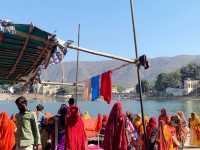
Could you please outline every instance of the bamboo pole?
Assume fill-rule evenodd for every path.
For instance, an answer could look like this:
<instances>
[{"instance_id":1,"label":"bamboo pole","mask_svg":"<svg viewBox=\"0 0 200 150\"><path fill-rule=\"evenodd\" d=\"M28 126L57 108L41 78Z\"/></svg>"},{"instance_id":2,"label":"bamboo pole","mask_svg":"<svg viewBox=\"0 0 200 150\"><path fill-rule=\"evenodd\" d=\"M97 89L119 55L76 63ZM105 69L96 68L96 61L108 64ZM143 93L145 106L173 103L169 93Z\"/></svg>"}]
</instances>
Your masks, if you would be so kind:
<instances>
[{"instance_id":1,"label":"bamboo pole","mask_svg":"<svg viewBox=\"0 0 200 150\"><path fill-rule=\"evenodd\" d=\"M44 82L46 81L42 82L41 84L54 85L63 85L74 86L74 83L67 83L53 82ZM77 86L83 86L83 84L77 84Z\"/></svg>"},{"instance_id":2,"label":"bamboo pole","mask_svg":"<svg viewBox=\"0 0 200 150\"><path fill-rule=\"evenodd\" d=\"M91 54L99 56L103 56L104 57L113 59L122 61L130 63L136 64L137 60L126 58L114 55L111 54L98 51L85 48L84 48L70 44L66 46L68 47L67 48L73 49L79 51L85 52Z\"/></svg>"},{"instance_id":3,"label":"bamboo pole","mask_svg":"<svg viewBox=\"0 0 200 150\"><path fill-rule=\"evenodd\" d=\"M137 73L139 88L140 103L142 118L142 122L144 130L144 134L145 146L149 146L147 145L148 143L147 141L146 130L144 118L143 101L142 96L141 78L140 80L140 67L141 66L137 65ZM133 8L133 3L132 1L134 0L130 0L131 13L132 25L133 36L134 42L134 46L136 59L138 59L138 50L137 39L135 25L134 15Z\"/></svg>"},{"instance_id":4,"label":"bamboo pole","mask_svg":"<svg viewBox=\"0 0 200 150\"><path fill-rule=\"evenodd\" d=\"M77 51L77 55L76 68L76 87L75 91L76 95L76 101L75 102L77 106L78 94L78 81L79 67L79 50ZM78 26L78 48L80 44L80 23Z\"/></svg>"}]
</instances>

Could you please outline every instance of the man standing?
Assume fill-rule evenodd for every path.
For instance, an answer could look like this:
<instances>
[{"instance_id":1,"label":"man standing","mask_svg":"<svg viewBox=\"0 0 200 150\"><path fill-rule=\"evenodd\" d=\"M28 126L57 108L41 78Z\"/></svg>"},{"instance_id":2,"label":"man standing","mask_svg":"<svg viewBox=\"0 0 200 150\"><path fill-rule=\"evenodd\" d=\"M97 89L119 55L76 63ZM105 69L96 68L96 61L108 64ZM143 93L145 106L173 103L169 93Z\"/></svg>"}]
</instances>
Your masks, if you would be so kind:
<instances>
[{"instance_id":1,"label":"man standing","mask_svg":"<svg viewBox=\"0 0 200 150\"><path fill-rule=\"evenodd\" d=\"M37 121L36 114L32 112L28 111L27 105L27 101L25 97L21 96L22 97L17 98L15 102L19 110L19 113L16 114L16 124L17 128L16 137L16 150L33 150L34 146L36 147L36 150L42 150L41 143L40 135Z\"/></svg>"}]
</instances>

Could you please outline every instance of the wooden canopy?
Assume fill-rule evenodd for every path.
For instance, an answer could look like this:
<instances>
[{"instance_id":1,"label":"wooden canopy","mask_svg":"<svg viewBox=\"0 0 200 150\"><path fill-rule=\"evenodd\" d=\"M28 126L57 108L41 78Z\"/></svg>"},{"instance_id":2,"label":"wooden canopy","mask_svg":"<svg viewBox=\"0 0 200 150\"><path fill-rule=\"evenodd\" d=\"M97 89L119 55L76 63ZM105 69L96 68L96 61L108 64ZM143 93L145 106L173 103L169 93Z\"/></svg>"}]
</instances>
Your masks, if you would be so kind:
<instances>
[{"instance_id":1,"label":"wooden canopy","mask_svg":"<svg viewBox=\"0 0 200 150\"><path fill-rule=\"evenodd\" d=\"M28 82L33 81L37 75L40 66L47 67L51 58L55 53L57 49L58 43L54 35L44 31L36 27L31 24L16 24L6 21L0 21L0 84L10 83L14 83L22 81Z\"/></svg>"}]
</instances>

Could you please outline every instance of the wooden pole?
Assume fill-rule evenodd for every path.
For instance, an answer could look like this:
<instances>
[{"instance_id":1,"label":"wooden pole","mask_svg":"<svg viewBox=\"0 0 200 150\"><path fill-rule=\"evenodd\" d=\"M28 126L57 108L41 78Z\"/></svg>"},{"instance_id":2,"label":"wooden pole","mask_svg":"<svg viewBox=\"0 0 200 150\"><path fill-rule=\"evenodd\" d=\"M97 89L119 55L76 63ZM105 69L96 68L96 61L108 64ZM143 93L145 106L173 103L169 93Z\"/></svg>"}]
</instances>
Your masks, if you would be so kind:
<instances>
[{"instance_id":1,"label":"wooden pole","mask_svg":"<svg viewBox=\"0 0 200 150\"><path fill-rule=\"evenodd\" d=\"M92 50L90 49L84 48L70 44L66 46L68 47L67 48L73 49L79 51L85 52L91 54L99 56L103 56L104 57L113 59L122 61L130 63L136 64L137 60L126 58L114 55L108 53L104 53L96 50Z\"/></svg>"},{"instance_id":2,"label":"wooden pole","mask_svg":"<svg viewBox=\"0 0 200 150\"><path fill-rule=\"evenodd\" d=\"M79 67L79 50L77 50L77 55L76 68L76 87L75 91L76 95L76 99L75 102L77 106L78 96L78 81ZM78 48L80 44L80 23L78 26Z\"/></svg>"},{"instance_id":3,"label":"wooden pole","mask_svg":"<svg viewBox=\"0 0 200 150\"><path fill-rule=\"evenodd\" d=\"M141 66L137 65L137 73L139 88L140 103L142 118L142 122L144 130L144 135L145 145L146 147L148 143L147 142L146 130L144 116L143 104L142 93L141 83L140 74L140 67ZM138 59L138 53L137 40L136 33L135 24L134 15L133 8L133 4L132 0L130 0L131 13L132 23L133 38L134 40L134 46L136 59Z\"/></svg>"}]
</instances>

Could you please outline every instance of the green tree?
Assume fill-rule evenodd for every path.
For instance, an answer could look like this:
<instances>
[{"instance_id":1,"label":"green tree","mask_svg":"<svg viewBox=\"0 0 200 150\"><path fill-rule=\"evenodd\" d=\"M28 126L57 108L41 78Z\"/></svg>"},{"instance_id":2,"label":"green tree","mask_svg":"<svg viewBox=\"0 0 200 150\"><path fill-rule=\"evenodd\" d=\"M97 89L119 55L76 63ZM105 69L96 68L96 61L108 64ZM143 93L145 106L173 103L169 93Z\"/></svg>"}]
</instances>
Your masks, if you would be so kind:
<instances>
[{"instance_id":1,"label":"green tree","mask_svg":"<svg viewBox=\"0 0 200 150\"><path fill-rule=\"evenodd\" d=\"M162 91L162 92L166 90L166 88L170 87L173 88L177 88L181 86L181 75L179 71L175 71L177 72L168 73L170 74L164 73L162 73L158 75L155 83L155 89L158 91Z\"/></svg>"},{"instance_id":2,"label":"green tree","mask_svg":"<svg viewBox=\"0 0 200 150\"><path fill-rule=\"evenodd\" d=\"M142 80L141 83L141 88L143 93L148 93L149 89L150 89L150 85L148 81L146 80ZM137 84L136 87L136 92L139 93L139 84Z\"/></svg>"},{"instance_id":3,"label":"green tree","mask_svg":"<svg viewBox=\"0 0 200 150\"><path fill-rule=\"evenodd\" d=\"M186 65L188 66L183 67L180 69L181 77L182 81L187 79L188 78L192 79L193 80L200 80L200 65L196 65L198 64L191 63L191 64Z\"/></svg>"},{"instance_id":4,"label":"green tree","mask_svg":"<svg viewBox=\"0 0 200 150\"><path fill-rule=\"evenodd\" d=\"M165 91L165 90L168 86L168 75L166 73L162 73L158 75L155 83L155 89L158 91Z\"/></svg>"},{"instance_id":5,"label":"green tree","mask_svg":"<svg viewBox=\"0 0 200 150\"><path fill-rule=\"evenodd\" d=\"M175 88L177 88L181 86L181 75L179 71L177 71L175 72L169 73L168 76L168 87Z\"/></svg>"}]
</instances>

